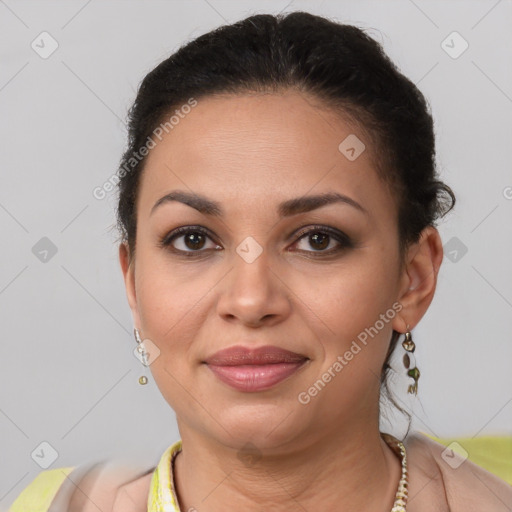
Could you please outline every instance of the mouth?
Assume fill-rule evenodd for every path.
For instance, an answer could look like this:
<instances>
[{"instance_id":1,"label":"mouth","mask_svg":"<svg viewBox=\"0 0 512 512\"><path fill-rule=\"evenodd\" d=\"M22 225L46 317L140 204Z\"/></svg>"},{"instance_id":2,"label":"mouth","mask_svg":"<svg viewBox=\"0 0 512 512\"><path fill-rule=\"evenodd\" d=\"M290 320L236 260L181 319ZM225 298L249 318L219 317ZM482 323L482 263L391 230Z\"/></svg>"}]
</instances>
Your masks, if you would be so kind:
<instances>
[{"instance_id":1,"label":"mouth","mask_svg":"<svg viewBox=\"0 0 512 512\"><path fill-rule=\"evenodd\" d=\"M306 364L310 360L306 356L273 346L266 346L255 349L251 349L240 346L234 346L220 351L203 361L219 380L237 390L247 392L255 392L269 389L291 376Z\"/></svg>"}]
</instances>

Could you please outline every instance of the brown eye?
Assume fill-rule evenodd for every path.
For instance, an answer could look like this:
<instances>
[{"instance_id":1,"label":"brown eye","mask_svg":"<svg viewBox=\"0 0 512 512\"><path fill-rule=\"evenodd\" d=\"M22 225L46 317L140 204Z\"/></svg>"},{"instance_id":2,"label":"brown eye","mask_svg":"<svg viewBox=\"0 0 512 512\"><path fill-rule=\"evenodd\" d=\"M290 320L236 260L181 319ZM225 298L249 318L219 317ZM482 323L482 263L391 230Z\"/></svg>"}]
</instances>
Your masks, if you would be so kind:
<instances>
[{"instance_id":1,"label":"brown eye","mask_svg":"<svg viewBox=\"0 0 512 512\"><path fill-rule=\"evenodd\" d=\"M191 232L183 236L183 242L186 247L193 250L201 249L204 245L205 239L205 235L195 232Z\"/></svg>"},{"instance_id":2,"label":"brown eye","mask_svg":"<svg viewBox=\"0 0 512 512\"><path fill-rule=\"evenodd\" d=\"M307 248L299 249L302 252L326 254L331 254L347 248L354 247L349 237L343 233L328 227L316 226L307 230L304 230L299 233L299 238L295 244L305 241L304 245L306 245L314 249L312 250ZM332 249L326 250L329 246Z\"/></svg>"},{"instance_id":3,"label":"brown eye","mask_svg":"<svg viewBox=\"0 0 512 512\"><path fill-rule=\"evenodd\" d=\"M309 236L309 242L312 246L313 247L318 250L322 250L326 248L329 244L330 238L331 238L328 234L322 233L314 233L310 235Z\"/></svg>"},{"instance_id":4,"label":"brown eye","mask_svg":"<svg viewBox=\"0 0 512 512\"><path fill-rule=\"evenodd\" d=\"M184 254L187 256L197 253L205 252L204 248L208 240L212 240L209 234L204 228L191 226L189 227L182 227L178 228L167 235L161 240L159 245L162 247L168 247L175 252ZM218 249L222 247L212 241L212 247L208 247L211 249Z\"/></svg>"}]
</instances>

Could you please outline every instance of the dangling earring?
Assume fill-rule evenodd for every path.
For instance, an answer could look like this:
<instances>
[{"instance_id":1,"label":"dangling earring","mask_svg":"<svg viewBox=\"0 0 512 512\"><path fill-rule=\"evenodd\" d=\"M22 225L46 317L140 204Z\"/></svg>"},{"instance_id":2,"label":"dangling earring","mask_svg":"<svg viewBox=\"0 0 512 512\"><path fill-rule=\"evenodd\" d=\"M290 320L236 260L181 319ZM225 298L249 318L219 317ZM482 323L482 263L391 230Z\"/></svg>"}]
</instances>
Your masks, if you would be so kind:
<instances>
[{"instance_id":1,"label":"dangling earring","mask_svg":"<svg viewBox=\"0 0 512 512\"><path fill-rule=\"evenodd\" d=\"M415 345L412 339L410 330L405 333L405 338L402 343L402 345L406 352L403 357L403 361L404 365L407 370L407 375L414 379L414 383L408 386L408 393L417 395L418 381L420 376L420 372L416 365L414 353L415 349Z\"/></svg>"},{"instance_id":2,"label":"dangling earring","mask_svg":"<svg viewBox=\"0 0 512 512\"><path fill-rule=\"evenodd\" d=\"M138 345L135 351L140 355L139 359L140 358L144 366L149 366L147 355L143 341L141 339L138 329L134 327L134 333L136 341ZM143 385L147 384L148 380L146 376L141 376L139 379L139 384Z\"/></svg>"}]
</instances>

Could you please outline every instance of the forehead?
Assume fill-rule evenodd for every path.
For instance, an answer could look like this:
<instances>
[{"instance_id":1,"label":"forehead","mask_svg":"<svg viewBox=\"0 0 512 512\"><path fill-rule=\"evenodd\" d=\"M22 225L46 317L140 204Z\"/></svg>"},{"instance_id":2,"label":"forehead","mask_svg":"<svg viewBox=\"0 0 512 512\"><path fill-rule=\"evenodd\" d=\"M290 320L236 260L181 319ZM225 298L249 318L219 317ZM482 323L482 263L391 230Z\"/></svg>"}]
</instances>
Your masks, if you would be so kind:
<instances>
[{"instance_id":1,"label":"forehead","mask_svg":"<svg viewBox=\"0 0 512 512\"><path fill-rule=\"evenodd\" d=\"M147 157L138 198L138 210L143 216L162 195L174 189L188 189L227 204L234 202L257 206L273 200L277 203L287 199L312 193L338 192L350 196L378 216L380 209L390 210L390 197L373 166L374 157L372 144L357 126L312 98L300 93L288 91L283 93L260 93L237 95L210 96L197 100L197 105L173 120L174 124L163 133ZM365 148L356 159L349 159L344 152L346 139L358 152Z\"/></svg>"}]
</instances>

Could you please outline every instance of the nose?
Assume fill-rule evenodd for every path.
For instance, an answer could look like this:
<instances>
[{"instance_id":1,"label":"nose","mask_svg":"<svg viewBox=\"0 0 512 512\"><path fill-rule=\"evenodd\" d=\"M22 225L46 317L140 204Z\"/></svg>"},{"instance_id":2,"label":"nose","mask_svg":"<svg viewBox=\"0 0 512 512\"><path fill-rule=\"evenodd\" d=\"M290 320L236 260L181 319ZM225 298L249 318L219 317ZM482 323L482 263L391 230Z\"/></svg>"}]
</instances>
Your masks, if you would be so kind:
<instances>
[{"instance_id":1,"label":"nose","mask_svg":"<svg viewBox=\"0 0 512 512\"><path fill-rule=\"evenodd\" d=\"M231 269L223 280L219 289L220 296L217 305L218 314L225 320L231 322L238 322L246 326L253 327L274 325L284 320L290 313L291 308L290 297L290 290L279 274L279 269L268 258L264 249L255 260L246 259L238 254L235 255Z\"/></svg>"}]
</instances>

